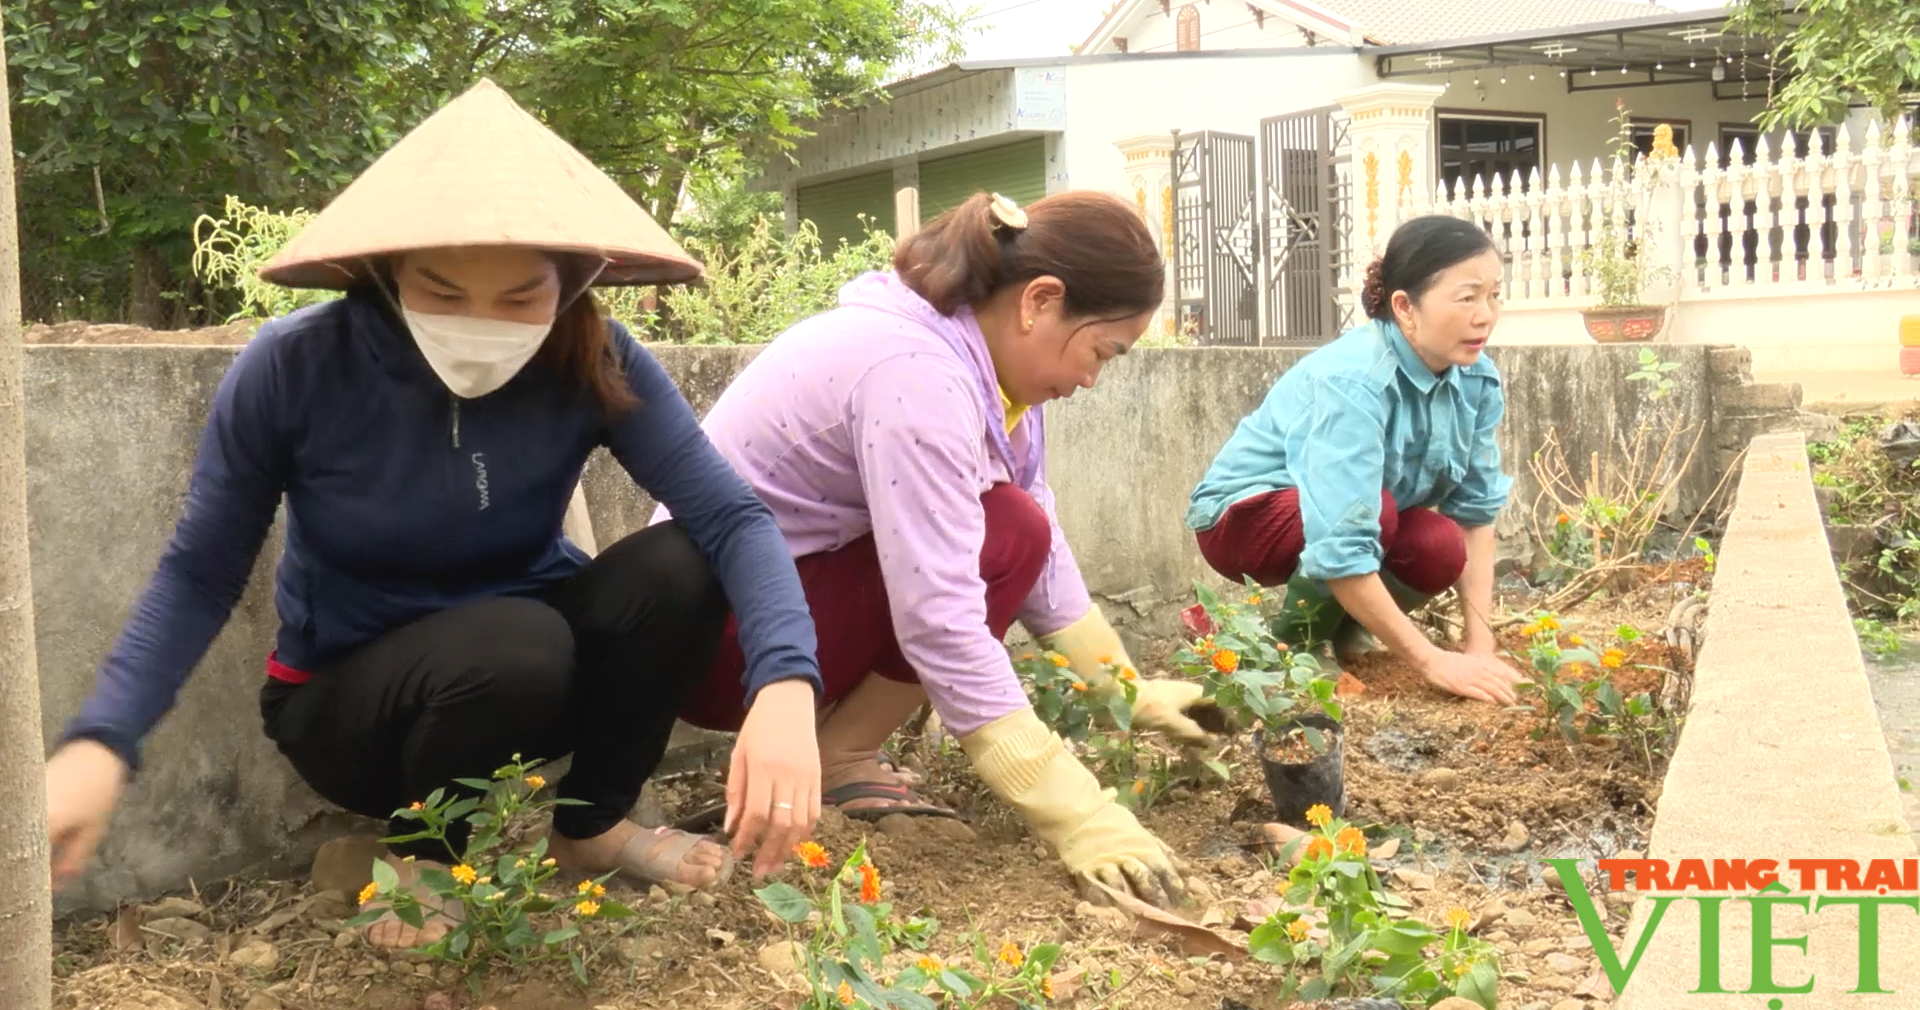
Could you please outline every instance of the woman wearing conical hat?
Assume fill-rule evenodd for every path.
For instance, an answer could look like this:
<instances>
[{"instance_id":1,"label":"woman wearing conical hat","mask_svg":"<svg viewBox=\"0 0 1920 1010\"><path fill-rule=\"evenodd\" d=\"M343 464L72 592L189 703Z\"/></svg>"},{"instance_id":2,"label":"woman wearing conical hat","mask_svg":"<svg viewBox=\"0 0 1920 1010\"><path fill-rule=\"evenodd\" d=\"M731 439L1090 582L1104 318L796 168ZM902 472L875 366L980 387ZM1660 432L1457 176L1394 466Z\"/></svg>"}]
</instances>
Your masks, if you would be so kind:
<instances>
[{"instance_id":1,"label":"woman wearing conical hat","mask_svg":"<svg viewBox=\"0 0 1920 1010\"><path fill-rule=\"evenodd\" d=\"M1171 853L1083 767L1030 705L1002 640L1015 621L1064 656L1092 693L1118 692L1121 677L1138 687L1131 725L1191 738L1205 735L1190 713L1202 691L1194 680L1137 678L1120 638L1092 599L1056 519L1046 478L1043 404L1093 386L1105 364L1130 351L1163 298L1164 266L1152 234L1132 206L1103 193L1071 192L1049 197L1026 209L981 193L901 244L892 271L866 274L843 287L838 308L801 322L774 340L723 393L703 422L715 444L772 508L798 566L817 629L827 711L820 729L824 800L851 817L956 816L915 796L915 777L882 761L881 745L928 700L988 786L1052 846L1073 876L1165 904L1179 901L1185 887ZM681 714L691 724L727 731L752 718L739 687L740 654L728 647ZM665 502L655 520L679 515Z\"/></svg>"},{"instance_id":2,"label":"woman wearing conical hat","mask_svg":"<svg viewBox=\"0 0 1920 1010\"><path fill-rule=\"evenodd\" d=\"M238 601L283 496L286 541L275 584L280 628L259 698L266 734L321 796L362 815L386 818L461 778L486 778L511 759L573 757L555 808L549 851L566 871L701 887L722 879L758 843L756 872L770 872L811 829L819 805L814 716L819 679L813 628L787 547L768 510L703 435L695 415L658 362L596 308L590 285L683 282L702 272L618 186L486 81L429 118L371 166L261 272L284 286L344 288L345 297L267 322L236 358L215 394L182 516L154 575L47 768L56 882L79 873L96 847L145 736L162 717ZM626 816L664 753L679 702L704 678L731 616L737 623L748 709L729 783L733 851L697 835L640 829ZM563 515L590 452L604 445L646 493L674 508L675 522L639 530L591 559L562 534ZM408 887L423 863L457 861L462 840L393 844L389 860ZM433 941L449 924L431 916L422 932L389 918L368 927L368 939L389 946ZM419 822L397 817L393 834L412 833Z\"/></svg>"}]
</instances>

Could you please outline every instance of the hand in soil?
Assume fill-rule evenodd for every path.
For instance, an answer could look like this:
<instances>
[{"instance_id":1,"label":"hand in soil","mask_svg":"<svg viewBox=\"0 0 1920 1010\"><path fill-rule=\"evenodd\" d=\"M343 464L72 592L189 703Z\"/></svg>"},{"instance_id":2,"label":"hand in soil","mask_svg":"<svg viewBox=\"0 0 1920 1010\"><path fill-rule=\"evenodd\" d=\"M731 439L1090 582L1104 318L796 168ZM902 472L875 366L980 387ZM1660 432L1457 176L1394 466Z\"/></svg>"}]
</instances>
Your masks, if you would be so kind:
<instances>
[{"instance_id":1,"label":"hand in soil","mask_svg":"<svg viewBox=\"0 0 1920 1010\"><path fill-rule=\"evenodd\" d=\"M91 861L95 851L106 832L125 781L127 767L117 754L103 745L90 740L77 740L57 750L46 762L46 795L53 887L58 890L80 875Z\"/></svg>"},{"instance_id":2,"label":"hand in soil","mask_svg":"<svg viewBox=\"0 0 1920 1010\"><path fill-rule=\"evenodd\" d=\"M821 769L816 737L814 688L808 680L793 678L761 687L737 737L728 775L726 831L732 838L732 853L737 860L756 850L753 875L758 878L781 869L788 852L810 836L820 813Z\"/></svg>"},{"instance_id":3,"label":"hand in soil","mask_svg":"<svg viewBox=\"0 0 1920 1010\"><path fill-rule=\"evenodd\" d=\"M1525 682L1525 678L1501 659L1485 655L1472 655L1440 650L1432 654L1422 666L1421 671L1428 681L1443 690L1456 695L1502 705L1512 705L1518 700L1515 685Z\"/></svg>"},{"instance_id":4,"label":"hand in soil","mask_svg":"<svg viewBox=\"0 0 1920 1010\"><path fill-rule=\"evenodd\" d=\"M390 855L383 858L395 871L399 879L399 889L413 895L419 902L424 920L422 927L416 928L404 923L389 909L385 915L364 927L363 936L373 946L394 949L408 948L432 944L445 937L464 914L464 908L457 903L447 903L420 885L419 862L412 863ZM445 864L431 863L436 869L447 870Z\"/></svg>"},{"instance_id":5,"label":"hand in soil","mask_svg":"<svg viewBox=\"0 0 1920 1010\"><path fill-rule=\"evenodd\" d=\"M1203 699L1204 686L1197 681L1155 678L1138 680L1136 697L1132 710L1132 725L1135 730L1155 730L1182 742L1206 743L1210 738L1208 729L1198 720L1205 719L1211 725L1224 728L1224 715L1211 700Z\"/></svg>"}]
</instances>

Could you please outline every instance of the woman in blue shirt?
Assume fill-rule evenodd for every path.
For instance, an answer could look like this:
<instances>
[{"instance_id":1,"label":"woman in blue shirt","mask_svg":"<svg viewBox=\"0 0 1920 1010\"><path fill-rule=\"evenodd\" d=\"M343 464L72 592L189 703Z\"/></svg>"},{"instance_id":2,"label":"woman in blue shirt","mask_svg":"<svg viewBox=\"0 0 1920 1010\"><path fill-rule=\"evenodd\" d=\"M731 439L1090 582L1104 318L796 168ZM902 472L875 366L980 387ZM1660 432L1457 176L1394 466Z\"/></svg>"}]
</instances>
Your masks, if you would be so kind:
<instances>
[{"instance_id":1,"label":"woman in blue shirt","mask_svg":"<svg viewBox=\"0 0 1920 1010\"><path fill-rule=\"evenodd\" d=\"M1495 517L1506 503L1512 481L1503 471L1495 435L1504 407L1499 371L1483 351L1500 314L1501 259L1480 227L1451 217L1430 216L1403 223L1367 274L1361 302L1370 320L1304 358L1281 376L1258 409L1241 422L1193 493L1187 520L1209 565L1226 578L1289 587L1286 608L1297 638L1332 639L1338 654L1362 627L1445 691L1485 701L1511 704L1520 675L1499 659L1487 618L1492 604ZM1443 650L1428 640L1404 612L1453 586L1459 589L1464 630L1460 653Z\"/></svg>"},{"instance_id":2,"label":"woman in blue shirt","mask_svg":"<svg viewBox=\"0 0 1920 1010\"><path fill-rule=\"evenodd\" d=\"M293 287L345 288L347 296L267 322L238 355L216 391L179 522L153 577L46 769L55 885L70 881L88 862L151 732L231 614L284 497L285 548L275 578L280 634L264 665L260 703L265 732L315 792L350 811L383 819L463 777L485 779L513 758L574 758L558 789L549 850L569 874L612 873L690 887L713 884L758 843L757 871L770 872L810 830L818 811L815 634L792 560L770 512L704 436L694 413L659 363L596 307L590 285L680 282L702 272L617 185L485 80L414 129L349 187L261 272L266 280ZM736 615L749 705L727 784L734 851L689 833L639 829L627 816L663 755L681 702L706 675L731 617ZM636 531L591 559L561 533L563 517L589 454L602 445L675 520ZM388 858L405 887L416 887L420 863L458 861L464 831L449 844L397 843ZM413 929L388 915L365 934L379 946L431 943L449 929L442 916ZM395 819L394 834L412 833L419 822Z\"/></svg>"}]
</instances>

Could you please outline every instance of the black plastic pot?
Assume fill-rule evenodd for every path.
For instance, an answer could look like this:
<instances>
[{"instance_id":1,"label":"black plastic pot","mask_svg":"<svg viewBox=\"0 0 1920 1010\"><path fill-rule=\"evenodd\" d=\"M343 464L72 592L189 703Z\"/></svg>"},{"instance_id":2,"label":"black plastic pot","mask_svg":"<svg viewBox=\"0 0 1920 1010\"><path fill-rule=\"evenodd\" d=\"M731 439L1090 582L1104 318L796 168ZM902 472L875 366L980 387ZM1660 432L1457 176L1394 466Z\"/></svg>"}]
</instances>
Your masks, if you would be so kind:
<instances>
[{"instance_id":1,"label":"black plastic pot","mask_svg":"<svg viewBox=\"0 0 1920 1010\"><path fill-rule=\"evenodd\" d=\"M1305 763L1288 763L1273 759L1264 731L1256 731L1253 740L1279 821L1302 830L1310 830L1305 812L1315 805L1326 805L1335 817L1344 817L1347 800L1344 779L1344 736L1342 723L1316 712L1273 727L1275 733L1285 733L1296 727L1311 727L1325 735L1328 748Z\"/></svg>"}]
</instances>

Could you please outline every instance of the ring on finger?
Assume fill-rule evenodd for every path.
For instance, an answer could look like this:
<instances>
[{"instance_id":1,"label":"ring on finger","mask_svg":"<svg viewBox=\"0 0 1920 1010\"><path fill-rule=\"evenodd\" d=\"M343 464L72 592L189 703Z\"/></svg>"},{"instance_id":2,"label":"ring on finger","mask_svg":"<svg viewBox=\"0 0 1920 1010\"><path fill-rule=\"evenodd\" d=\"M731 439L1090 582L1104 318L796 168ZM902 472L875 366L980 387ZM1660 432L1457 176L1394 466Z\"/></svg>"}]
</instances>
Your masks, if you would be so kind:
<instances>
[{"instance_id":1,"label":"ring on finger","mask_svg":"<svg viewBox=\"0 0 1920 1010\"><path fill-rule=\"evenodd\" d=\"M772 804L774 809L787 810L795 809L793 803L779 802Z\"/></svg>"}]
</instances>

